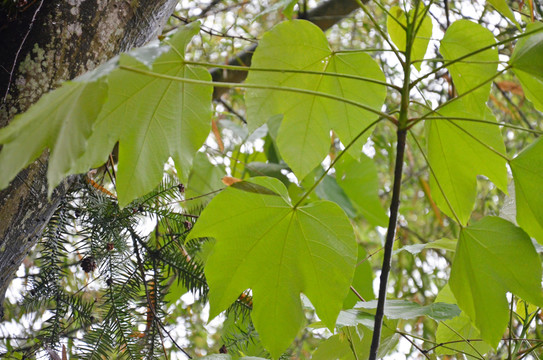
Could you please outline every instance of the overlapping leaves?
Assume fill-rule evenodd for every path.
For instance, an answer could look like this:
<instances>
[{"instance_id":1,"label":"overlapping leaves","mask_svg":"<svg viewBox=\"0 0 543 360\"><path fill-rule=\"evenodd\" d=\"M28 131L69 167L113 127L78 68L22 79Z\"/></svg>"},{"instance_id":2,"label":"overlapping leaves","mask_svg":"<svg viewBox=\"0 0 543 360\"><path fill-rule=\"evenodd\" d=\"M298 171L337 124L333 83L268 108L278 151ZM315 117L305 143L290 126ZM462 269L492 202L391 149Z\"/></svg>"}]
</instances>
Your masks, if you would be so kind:
<instances>
[{"instance_id":1,"label":"overlapping leaves","mask_svg":"<svg viewBox=\"0 0 543 360\"><path fill-rule=\"evenodd\" d=\"M490 81L496 73L498 57L496 49L491 48L481 51L477 50L483 47L492 45L495 41L491 33L479 25L463 19L452 24L442 40L440 49L445 59L451 63L448 67L459 95L461 99L454 99L448 104L436 111L437 118L427 121L428 147L428 155L433 174L430 178L432 196L440 209L450 216L455 218L462 224L467 224L474 205L476 194L476 175L485 175L505 192L507 188L506 159L499 154L505 154L505 148L499 128L491 123L497 122L486 105L490 90Z\"/></svg>"},{"instance_id":2,"label":"overlapping leaves","mask_svg":"<svg viewBox=\"0 0 543 360\"><path fill-rule=\"evenodd\" d=\"M210 128L212 86L188 84L181 82L138 73L133 70L148 71L147 65L124 53L119 60L120 69L111 62L105 71L99 71L96 76L86 76L79 82L68 82L58 89L46 95L33 107L0 132L0 143L4 144L0 157L0 188L5 187L20 170L41 154L47 146L51 151L48 171L49 193L66 175L84 172L103 163L116 142L120 142L117 184L119 204L123 206L152 190L162 180L163 166L170 155L174 160L181 180L187 179L193 156L205 140ZM154 60L152 67L153 72L184 78L210 81L211 77L205 69L184 64L184 48L199 29L199 23L193 23L178 31L169 41L170 49ZM104 78L107 73L107 81L94 79L94 77ZM154 52L160 54L164 48L156 48Z\"/></svg>"},{"instance_id":3,"label":"overlapping leaves","mask_svg":"<svg viewBox=\"0 0 543 360\"><path fill-rule=\"evenodd\" d=\"M541 289L541 279L542 273L541 262L528 235L521 229L500 217L486 217L478 222L462 230L458 243L450 278L450 286L455 296L459 306L475 323L480 330L482 338L494 347L498 345L509 320L508 305L505 292L510 291L528 302L543 307L543 297Z\"/></svg>"},{"instance_id":4,"label":"overlapping leaves","mask_svg":"<svg viewBox=\"0 0 543 360\"><path fill-rule=\"evenodd\" d=\"M301 291L310 299L322 321L332 330L351 283L357 258L356 244L351 226L343 211L336 204L325 201L319 201L297 208L291 206L285 186L277 179L261 177L235 184L216 196L206 208L188 238L205 237L215 237L217 242L206 264L206 277L210 286L209 298L211 307L210 316L214 317L231 305L243 291L251 287L254 301L252 319L263 343L274 357L278 357L290 344L302 326L304 318L300 296Z\"/></svg>"},{"instance_id":5,"label":"overlapping leaves","mask_svg":"<svg viewBox=\"0 0 543 360\"><path fill-rule=\"evenodd\" d=\"M344 143L349 143L376 118L386 96L386 88L382 85L371 81L384 82L385 78L378 65L365 53L333 53L325 36L319 28L309 22L299 20L280 23L264 35L252 59L252 67L257 69L250 72L247 80L249 84L268 86L293 88L326 94L351 101L351 104L317 95L292 91L279 91L272 89L253 89L246 94L249 128L255 129L265 123L272 116L282 113L283 119L277 138L277 143L280 153L296 175L301 179L311 172L325 157L328 152L330 144L330 129L333 129ZM331 75L287 72L268 72L261 69L321 72ZM352 154L357 157L364 142L363 137L352 149ZM331 74L342 74L352 76L351 78L334 76Z\"/></svg>"}]
</instances>

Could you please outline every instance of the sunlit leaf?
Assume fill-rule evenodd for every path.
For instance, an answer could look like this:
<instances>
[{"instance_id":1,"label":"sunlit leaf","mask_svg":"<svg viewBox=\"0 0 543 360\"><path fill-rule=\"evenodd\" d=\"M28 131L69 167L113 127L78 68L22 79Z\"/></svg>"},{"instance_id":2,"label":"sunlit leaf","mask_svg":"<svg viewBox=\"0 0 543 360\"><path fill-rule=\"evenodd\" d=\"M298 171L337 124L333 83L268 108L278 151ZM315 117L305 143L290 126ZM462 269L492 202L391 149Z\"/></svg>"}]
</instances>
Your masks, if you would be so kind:
<instances>
[{"instance_id":1,"label":"sunlit leaf","mask_svg":"<svg viewBox=\"0 0 543 360\"><path fill-rule=\"evenodd\" d=\"M107 86L104 81L88 82L66 82L59 88L45 95L26 112L18 116L6 127L0 130L0 142L3 146L0 152L0 189L7 187L10 181L24 168L39 156L46 148L50 148L50 155L47 175L49 188L47 193L51 194L53 190L70 171L71 166L84 151L88 140L91 135L94 122L107 96Z\"/></svg>"},{"instance_id":2,"label":"sunlit leaf","mask_svg":"<svg viewBox=\"0 0 543 360\"><path fill-rule=\"evenodd\" d=\"M117 69L108 76L108 82L110 87L109 98L98 119L93 135L89 140L90 150L80 159L74 168L74 172L80 171L103 162L115 142L119 141L119 159L117 185L119 204L123 206L153 189L162 180L163 166L169 157L173 157L177 170L177 174L181 181L186 181L194 155L204 142L209 132L210 128L212 86L188 84L146 75L124 69ZM205 68L184 65L185 47L199 29L199 24L195 22L179 30L170 40L171 49L157 58L153 64L152 70L158 73L193 79L211 81L211 76ZM128 55L120 55L120 65L141 70L149 70L146 66Z\"/></svg>"},{"instance_id":3,"label":"sunlit leaf","mask_svg":"<svg viewBox=\"0 0 543 360\"><path fill-rule=\"evenodd\" d=\"M475 323L481 333L482 338L494 347L497 346L504 332L509 320L508 307L506 292L509 291L529 302L538 306L543 306L543 297L541 289L541 262L528 235L520 228L499 217L486 217L476 223L462 230L451 270L450 285L459 306Z\"/></svg>"},{"instance_id":4,"label":"sunlit leaf","mask_svg":"<svg viewBox=\"0 0 543 360\"><path fill-rule=\"evenodd\" d=\"M430 17L423 7L418 7L416 20L414 18L415 14L414 10L409 11L408 15L410 20L410 25L419 30L418 31L412 45L411 56L411 60L422 60L427 50L430 38L431 38L433 29L432 22ZM407 26L407 18L404 11L399 6L394 6L389 11L392 16L387 16L387 28L389 36L400 51L405 52L406 48L406 30L403 28ZM416 62L414 65L416 69L420 71L421 67L421 62Z\"/></svg>"},{"instance_id":5,"label":"sunlit leaf","mask_svg":"<svg viewBox=\"0 0 543 360\"><path fill-rule=\"evenodd\" d=\"M441 42L440 51L446 61L450 61L465 57L461 60L447 67L451 74L458 94L462 94L470 92L464 99L464 106L470 111L477 113L482 113L487 110L485 104L489 96L491 84L491 77L496 74L497 67L499 58L497 48L489 48L483 51L477 51L485 46L489 46L495 43L494 37L490 31L479 24L466 20L457 20L447 30Z\"/></svg>"},{"instance_id":6,"label":"sunlit leaf","mask_svg":"<svg viewBox=\"0 0 543 360\"><path fill-rule=\"evenodd\" d=\"M217 241L213 252L208 258L205 270L210 289L210 317L214 317L227 308L248 288L252 289L254 306L251 316L262 341L274 357L278 357L291 343L303 324L304 316L300 299L302 292L310 299L318 315L330 329L334 328L336 319L352 281L356 259L356 244L350 223L342 210L335 203L320 201L297 208L290 205L286 188L279 180L272 178L253 178L247 181L267 188L280 196L268 195L244 191L229 187L214 198L204 211L190 234L189 239L199 237L214 237Z\"/></svg>"},{"instance_id":7,"label":"sunlit leaf","mask_svg":"<svg viewBox=\"0 0 543 360\"><path fill-rule=\"evenodd\" d=\"M473 117L473 113L466 109L464 99L460 99L439 110L439 115L453 119L458 118L472 119L475 121L468 121L444 119L428 120L426 124L428 137L428 159L433 172L430 176L430 184L432 197L441 210L449 216L453 218L457 217L462 224L467 224L474 205L476 197L477 175L485 175L503 191L507 192L507 177L506 160L496 153L505 154L505 146L498 125L477 122ZM494 117L487 108L481 118L487 121L496 122Z\"/></svg>"},{"instance_id":8,"label":"sunlit leaf","mask_svg":"<svg viewBox=\"0 0 543 360\"><path fill-rule=\"evenodd\" d=\"M515 18L513 13L510 8L507 4L505 0L487 0L488 4L489 3L498 11L504 16L510 20L520 29L520 27L516 19Z\"/></svg>"},{"instance_id":9,"label":"sunlit leaf","mask_svg":"<svg viewBox=\"0 0 543 360\"><path fill-rule=\"evenodd\" d=\"M330 144L330 129L334 129L344 143L348 143L377 118L375 114L352 105L318 96L288 91L280 91L268 89L248 89L246 97L249 127L254 130L268 121L270 117L280 114L284 115L277 137L277 144L281 155L300 180L310 173L324 159L328 152ZM366 53L333 53L325 36L319 28L307 21L295 20L280 23L264 34L252 59L252 66L256 68L314 71L330 73L340 73L384 81L384 76L377 64ZM365 81L331 76L283 72L270 72L255 70L249 73L246 83L267 86L280 86L320 92L351 100L379 111L387 94L384 86ZM353 155L359 154L366 137L361 137L351 151Z\"/></svg>"},{"instance_id":10,"label":"sunlit leaf","mask_svg":"<svg viewBox=\"0 0 543 360\"><path fill-rule=\"evenodd\" d=\"M533 34L520 38L516 45L510 60L511 65L515 74L521 83L526 96L534 105L538 110L543 111L543 24L537 22L528 24L525 33L534 32Z\"/></svg>"},{"instance_id":11,"label":"sunlit leaf","mask_svg":"<svg viewBox=\"0 0 543 360\"><path fill-rule=\"evenodd\" d=\"M510 162L511 169L513 173L515 188L516 211L518 224L529 234L543 244L543 192L540 190L543 183L543 141L537 139L532 145L527 148Z\"/></svg>"}]
</instances>

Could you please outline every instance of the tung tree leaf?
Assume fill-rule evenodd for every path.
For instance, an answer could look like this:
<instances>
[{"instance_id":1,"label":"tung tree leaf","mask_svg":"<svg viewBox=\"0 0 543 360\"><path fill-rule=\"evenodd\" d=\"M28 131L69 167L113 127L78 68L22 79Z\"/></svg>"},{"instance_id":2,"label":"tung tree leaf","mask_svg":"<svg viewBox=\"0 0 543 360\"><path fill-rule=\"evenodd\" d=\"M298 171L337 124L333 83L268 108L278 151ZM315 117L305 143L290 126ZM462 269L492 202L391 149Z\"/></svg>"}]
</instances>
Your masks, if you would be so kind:
<instances>
[{"instance_id":1,"label":"tung tree leaf","mask_svg":"<svg viewBox=\"0 0 543 360\"><path fill-rule=\"evenodd\" d=\"M289 91L279 91L271 89L248 89L246 97L249 128L253 130L267 122L270 117L280 114L284 115L277 137L277 145L283 158L301 180L314 169L327 155L330 144L330 128L334 129L344 143L349 143L377 117L374 113L346 103L318 96ZM278 69L312 71L344 74L368 78L385 82L385 77L377 64L369 55L362 53L335 53L331 51L325 36L319 28L307 21L295 20L280 23L264 35L252 59L252 67L263 69ZM265 86L280 86L320 92L351 100L379 111L386 97L386 88L382 85L360 80L334 76L285 72L270 72L255 70L249 72L247 83ZM358 156L366 139L361 137L351 151L354 156Z\"/></svg>"},{"instance_id":2,"label":"tung tree leaf","mask_svg":"<svg viewBox=\"0 0 543 360\"><path fill-rule=\"evenodd\" d=\"M10 125L0 130L0 144L4 145L0 153L0 189L7 187L9 183L17 174L21 170L42 154L45 148L50 148L50 155L47 175L50 194L65 176L71 173L70 168L80 155L84 152L88 139L91 135L94 121L98 115L107 96L107 86L104 81L86 82L73 82L67 81L59 88L45 95L26 112L15 117Z\"/></svg>"},{"instance_id":3,"label":"tung tree leaf","mask_svg":"<svg viewBox=\"0 0 543 360\"><path fill-rule=\"evenodd\" d=\"M446 61L450 61L466 56L463 60L447 66L453 79L457 92L461 94L471 91L471 93L466 96L464 105L472 112L481 113L485 111L485 104L489 96L491 84L490 78L497 73L498 53L497 48L491 48L469 55L470 54L484 47L495 43L494 37L490 31L482 26L467 20L457 20L449 27L441 41L440 51ZM487 83L475 89L475 88L486 81Z\"/></svg>"},{"instance_id":4,"label":"tung tree leaf","mask_svg":"<svg viewBox=\"0 0 543 360\"><path fill-rule=\"evenodd\" d=\"M534 105L538 110L543 111L543 24L539 22L528 24L526 28L526 33L535 32L518 40L510 60L511 65L515 74L521 83L526 96Z\"/></svg>"},{"instance_id":5,"label":"tung tree leaf","mask_svg":"<svg viewBox=\"0 0 543 360\"><path fill-rule=\"evenodd\" d=\"M487 0L487 2L491 4L494 8L504 16L510 20L520 29L520 27L516 19L515 18L513 13L507 4L505 0Z\"/></svg>"},{"instance_id":6,"label":"tung tree leaf","mask_svg":"<svg viewBox=\"0 0 543 360\"><path fill-rule=\"evenodd\" d=\"M510 163L515 185L516 217L518 224L533 237L543 244L543 193L540 188L543 183L543 141L538 139L514 159Z\"/></svg>"},{"instance_id":7,"label":"tung tree leaf","mask_svg":"<svg viewBox=\"0 0 543 360\"><path fill-rule=\"evenodd\" d=\"M435 176L430 175L430 185L432 197L441 210L449 216L454 218L454 213L462 224L467 224L475 202L476 197L477 175L485 175L502 191L507 192L507 177L506 160L495 152L505 154L505 146L498 126L474 121L450 120L456 118L473 118L473 113L466 109L466 99L462 98L455 101L439 110L439 115L449 119L442 119L426 120L426 126L428 141L428 156L429 162ZM481 117L486 121L497 122L487 107Z\"/></svg>"},{"instance_id":8,"label":"tung tree leaf","mask_svg":"<svg viewBox=\"0 0 543 360\"><path fill-rule=\"evenodd\" d=\"M104 161L115 142L119 141L119 159L117 185L119 205L124 206L134 199L152 190L162 180L163 166L170 156L174 159L179 179L186 182L194 155L204 142L210 129L212 86L189 84L145 75L120 68L110 73L108 80L110 87L109 98L98 119L93 135L89 140L89 151L74 165L73 172L81 172ZM184 60L185 47L199 29L199 24L195 22L179 30L170 40L170 50L158 57L153 64L152 71L162 74L192 79L211 81L210 75L204 68L185 65ZM134 58L125 54L120 56L120 65L143 70L149 70L146 66Z\"/></svg>"},{"instance_id":9,"label":"tung tree leaf","mask_svg":"<svg viewBox=\"0 0 543 360\"><path fill-rule=\"evenodd\" d=\"M411 25L418 29L415 39L412 46L412 51L411 60L420 60L424 58L432 33L432 22L430 17L427 13L422 19L425 10L423 7L419 7L416 20L414 17L414 10L411 10L408 14ZM394 6L389 11L393 18L389 15L387 18L387 27L388 33L391 39L400 51L404 52L406 49L406 32L404 28L407 24L407 18L404 11L399 6ZM421 61L414 64L416 69L420 71L421 67Z\"/></svg>"},{"instance_id":10,"label":"tung tree leaf","mask_svg":"<svg viewBox=\"0 0 543 360\"><path fill-rule=\"evenodd\" d=\"M358 253L357 264L353 280L352 285L357 291L366 301L371 300L375 297L373 291L373 271L370 262L367 258L367 253L363 247L359 244L358 247ZM350 290L343 304L343 308L346 309L352 308L360 299Z\"/></svg>"},{"instance_id":11,"label":"tung tree leaf","mask_svg":"<svg viewBox=\"0 0 543 360\"><path fill-rule=\"evenodd\" d=\"M510 291L528 302L538 306L543 306L543 297L541 289L541 277L542 273L541 262L528 235L520 228L499 217L486 217L478 222L462 230L460 236L451 271L450 280L450 285L459 306L475 323L481 333L483 339L494 347L498 345L509 320L508 305L505 292Z\"/></svg>"},{"instance_id":12,"label":"tung tree leaf","mask_svg":"<svg viewBox=\"0 0 543 360\"><path fill-rule=\"evenodd\" d=\"M352 280L357 257L355 238L349 220L335 203L319 201L294 209L288 198L287 188L278 180L273 178L251 178L248 182L267 188L280 196L260 194L229 187L214 198L204 211L186 240L199 237L212 237L216 239L216 244L206 263L205 272L210 288L210 319L226 309L248 288L252 289L254 306L251 317L264 345L276 359L291 343L303 324L304 318L300 296L301 291L310 299L318 315L329 329L333 329L339 312Z\"/></svg>"},{"instance_id":13,"label":"tung tree leaf","mask_svg":"<svg viewBox=\"0 0 543 360\"><path fill-rule=\"evenodd\" d=\"M469 317L463 311L458 316L438 324L436 335L436 342L444 346L438 346L435 350L437 355L453 355L460 352L466 355L467 359L480 359L479 354L484 354L490 351L491 347L483 341L473 341L467 342L461 340L481 340L480 332L473 325ZM448 283L438 294L435 301L455 305L456 301Z\"/></svg>"}]
</instances>

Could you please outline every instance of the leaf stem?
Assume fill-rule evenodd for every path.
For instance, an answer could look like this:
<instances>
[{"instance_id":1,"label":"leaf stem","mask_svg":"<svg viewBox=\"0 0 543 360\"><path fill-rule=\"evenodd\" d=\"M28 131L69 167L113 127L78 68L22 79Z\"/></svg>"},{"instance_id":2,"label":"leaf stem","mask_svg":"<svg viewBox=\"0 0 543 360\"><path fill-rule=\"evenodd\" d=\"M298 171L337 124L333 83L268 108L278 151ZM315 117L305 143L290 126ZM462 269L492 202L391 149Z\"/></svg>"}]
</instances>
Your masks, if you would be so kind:
<instances>
[{"instance_id":1,"label":"leaf stem","mask_svg":"<svg viewBox=\"0 0 543 360\"><path fill-rule=\"evenodd\" d=\"M229 88L261 89L300 93L308 95L318 96L346 103L365 110L372 113L376 114L381 117L388 119L394 122L397 121L395 117L377 110L369 106L338 96L321 92L306 89L278 86L251 84L244 84L228 82L223 82L219 83L211 81L192 79L168 75L133 67L122 65L118 68L124 70L144 75L167 80L199 85L217 86Z\"/></svg>"},{"instance_id":2,"label":"leaf stem","mask_svg":"<svg viewBox=\"0 0 543 360\"><path fill-rule=\"evenodd\" d=\"M391 88L401 93L401 88L393 84L366 77L348 74L317 71L292 69L266 68L262 68L251 66L252 67L235 65L224 65L204 62L190 61L183 61L183 64L190 65L196 65L205 67L209 67L228 70L241 71L250 72L248 71L263 72L271 72L288 73L301 74L325 76L331 76L335 78L343 78L363 81L366 82L373 83ZM218 82L215 86L221 86L222 82ZM340 51L333 53L342 53Z\"/></svg>"},{"instance_id":3,"label":"leaf stem","mask_svg":"<svg viewBox=\"0 0 543 360\"><path fill-rule=\"evenodd\" d=\"M342 157L355 142L365 133L371 128L383 119L381 117L370 124L355 137L340 153L331 163L328 167L319 178L304 194L296 203L292 208L295 209L305 200L324 178L327 174Z\"/></svg>"}]
</instances>

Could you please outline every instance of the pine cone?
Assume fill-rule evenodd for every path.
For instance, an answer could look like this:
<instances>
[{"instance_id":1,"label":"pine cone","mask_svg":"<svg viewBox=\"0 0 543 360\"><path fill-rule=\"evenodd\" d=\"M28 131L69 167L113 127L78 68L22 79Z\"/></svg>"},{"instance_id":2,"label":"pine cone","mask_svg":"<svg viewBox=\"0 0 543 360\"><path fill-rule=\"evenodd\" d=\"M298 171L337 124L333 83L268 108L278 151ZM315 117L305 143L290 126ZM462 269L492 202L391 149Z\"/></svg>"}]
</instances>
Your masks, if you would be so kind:
<instances>
[{"instance_id":1,"label":"pine cone","mask_svg":"<svg viewBox=\"0 0 543 360\"><path fill-rule=\"evenodd\" d=\"M93 272L97 267L97 265L95 259L91 256L87 256L81 260L81 267L86 273Z\"/></svg>"}]
</instances>

